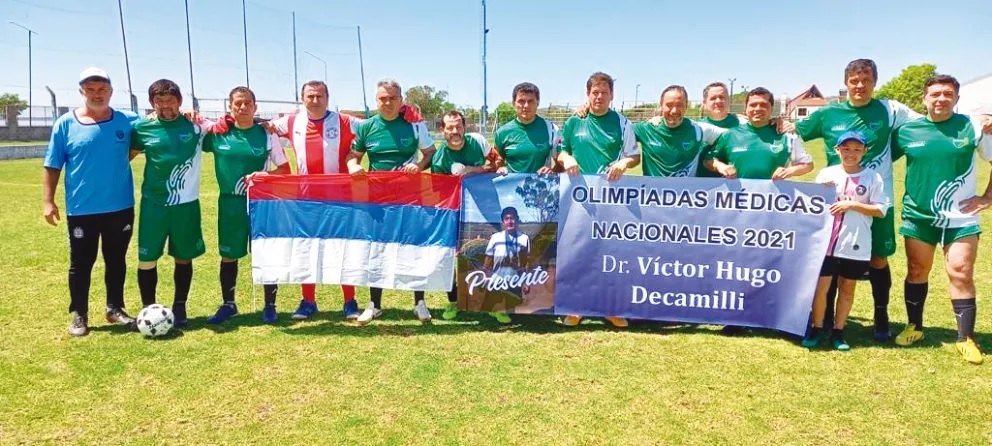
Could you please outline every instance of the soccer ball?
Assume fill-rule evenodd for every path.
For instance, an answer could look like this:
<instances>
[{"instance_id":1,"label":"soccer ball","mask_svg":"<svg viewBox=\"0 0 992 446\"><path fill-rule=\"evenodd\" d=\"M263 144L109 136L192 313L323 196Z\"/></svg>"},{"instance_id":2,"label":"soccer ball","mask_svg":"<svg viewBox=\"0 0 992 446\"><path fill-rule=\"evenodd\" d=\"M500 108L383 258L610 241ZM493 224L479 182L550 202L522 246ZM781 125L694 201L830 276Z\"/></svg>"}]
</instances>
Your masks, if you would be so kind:
<instances>
[{"instance_id":1,"label":"soccer ball","mask_svg":"<svg viewBox=\"0 0 992 446\"><path fill-rule=\"evenodd\" d=\"M168 308L160 304L152 304L142 309L137 316L137 326L140 332L147 337L160 337L166 335L174 325L175 319L173 312Z\"/></svg>"},{"instance_id":2,"label":"soccer ball","mask_svg":"<svg viewBox=\"0 0 992 446\"><path fill-rule=\"evenodd\" d=\"M464 171L466 167L465 165L461 163L456 162L451 164L450 170L453 175L459 175L464 172Z\"/></svg>"}]
</instances>

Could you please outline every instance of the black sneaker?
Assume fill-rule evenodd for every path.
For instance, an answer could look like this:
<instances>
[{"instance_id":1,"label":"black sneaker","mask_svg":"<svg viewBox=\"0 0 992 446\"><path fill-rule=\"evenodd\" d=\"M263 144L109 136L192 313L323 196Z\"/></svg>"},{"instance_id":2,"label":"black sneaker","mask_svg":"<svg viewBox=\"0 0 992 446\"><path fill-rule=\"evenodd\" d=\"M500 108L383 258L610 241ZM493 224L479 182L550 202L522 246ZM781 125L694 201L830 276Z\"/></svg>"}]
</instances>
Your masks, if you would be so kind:
<instances>
[{"instance_id":1,"label":"black sneaker","mask_svg":"<svg viewBox=\"0 0 992 446\"><path fill-rule=\"evenodd\" d=\"M72 319L68 329L70 336L79 337L87 335L89 331L88 326L88 319L86 315L79 314L78 312L72 312Z\"/></svg>"},{"instance_id":2,"label":"black sneaker","mask_svg":"<svg viewBox=\"0 0 992 446\"><path fill-rule=\"evenodd\" d=\"M188 326L188 322L186 306L186 302L174 302L172 310L175 318L174 326L181 328Z\"/></svg>"},{"instance_id":3,"label":"black sneaker","mask_svg":"<svg viewBox=\"0 0 992 446\"><path fill-rule=\"evenodd\" d=\"M888 315L884 313L876 313L874 321L874 339L878 342L889 342L893 336L890 330L889 325Z\"/></svg>"},{"instance_id":4,"label":"black sneaker","mask_svg":"<svg viewBox=\"0 0 992 446\"><path fill-rule=\"evenodd\" d=\"M135 326L135 319L129 315L121 308L112 308L108 307L105 314L107 322L113 324L117 324L129 326Z\"/></svg>"}]
</instances>

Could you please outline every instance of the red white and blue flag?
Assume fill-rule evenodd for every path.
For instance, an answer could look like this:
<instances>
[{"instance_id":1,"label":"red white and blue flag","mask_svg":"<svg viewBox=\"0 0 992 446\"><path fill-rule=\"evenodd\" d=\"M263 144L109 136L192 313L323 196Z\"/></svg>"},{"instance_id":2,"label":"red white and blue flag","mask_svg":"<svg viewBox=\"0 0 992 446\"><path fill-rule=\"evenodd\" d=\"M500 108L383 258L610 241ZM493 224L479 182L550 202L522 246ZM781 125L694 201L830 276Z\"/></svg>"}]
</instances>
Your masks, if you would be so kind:
<instances>
[{"instance_id":1,"label":"red white and blue flag","mask_svg":"<svg viewBox=\"0 0 992 446\"><path fill-rule=\"evenodd\" d=\"M405 290L450 291L453 280L458 228L458 215L461 198L461 181L459 177L425 174L411 175L400 172L370 172L364 177L354 178L348 175L261 175L252 178L248 192L251 230L252 269L254 283L263 284L304 283L340 284Z\"/></svg>"}]
</instances>

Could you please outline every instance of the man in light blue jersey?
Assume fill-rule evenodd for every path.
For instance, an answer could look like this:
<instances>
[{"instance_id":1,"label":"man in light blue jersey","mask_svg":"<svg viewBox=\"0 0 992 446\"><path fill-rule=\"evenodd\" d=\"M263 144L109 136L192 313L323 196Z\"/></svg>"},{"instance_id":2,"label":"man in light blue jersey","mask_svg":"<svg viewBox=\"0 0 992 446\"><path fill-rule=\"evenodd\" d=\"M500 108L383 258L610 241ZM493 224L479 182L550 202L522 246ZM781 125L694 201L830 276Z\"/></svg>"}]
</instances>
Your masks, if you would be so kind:
<instances>
[{"instance_id":1,"label":"man in light blue jersey","mask_svg":"<svg viewBox=\"0 0 992 446\"><path fill-rule=\"evenodd\" d=\"M98 68L86 68L80 75L79 83L84 105L62 116L55 122L43 163L43 216L49 224L56 226L61 217L54 198L61 172L65 170L66 221L69 235L70 262L68 276L70 300L69 310L72 315L69 331L70 336L88 335L88 309L91 274L101 242L105 267L105 282L107 295L105 316L108 322L130 325L135 321L124 311L124 284L126 273L126 256L134 221L134 200L133 179L128 157L132 124L140 118L133 112L113 110L108 104L113 91L108 73Z\"/></svg>"}]
</instances>

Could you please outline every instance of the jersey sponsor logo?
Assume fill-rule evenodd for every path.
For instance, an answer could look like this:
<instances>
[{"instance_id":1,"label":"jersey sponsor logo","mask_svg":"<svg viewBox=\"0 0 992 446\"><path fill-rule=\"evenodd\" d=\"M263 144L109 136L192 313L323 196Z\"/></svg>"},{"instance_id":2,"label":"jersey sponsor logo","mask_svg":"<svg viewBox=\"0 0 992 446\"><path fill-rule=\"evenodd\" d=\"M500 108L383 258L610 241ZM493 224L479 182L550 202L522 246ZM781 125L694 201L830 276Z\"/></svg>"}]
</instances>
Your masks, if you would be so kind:
<instances>
[{"instance_id":1,"label":"jersey sponsor logo","mask_svg":"<svg viewBox=\"0 0 992 446\"><path fill-rule=\"evenodd\" d=\"M923 147L927 144L926 143L925 141L916 141L906 144L906 148L916 148Z\"/></svg>"},{"instance_id":2,"label":"jersey sponsor logo","mask_svg":"<svg viewBox=\"0 0 992 446\"><path fill-rule=\"evenodd\" d=\"M847 130L847 126L842 124L840 125L836 125L830 128L832 129L829 130L833 131L838 132Z\"/></svg>"},{"instance_id":3,"label":"jersey sponsor logo","mask_svg":"<svg viewBox=\"0 0 992 446\"><path fill-rule=\"evenodd\" d=\"M160 140L157 138L150 138L144 142L144 145L148 146L155 145L160 143Z\"/></svg>"},{"instance_id":4,"label":"jersey sponsor logo","mask_svg":"<svg viewBox=\"0 0 992 446\"><path fill-rule=\"evenodd\" d=\"M733 147L731 150L731 152L737 153L738 152L743 152L747 151L747 147L743 146L736 146L738 147Z\"/></svg>"},{"instance_id":5,"label":"jersey sponsor logo","mask_svg":"<svg viewBox=\"0 0 992 446\"><path fill-rule=\"evenodd\" d=\"M217 151L227 151L231 149L231 146L227 144L222 144L217 146Z\"/></svg>"},{"instance_id":6,"label":"jersey sponsor logo","mask_svg":"<svg viewBox=\"0 0 992 446\"><path fill-rule=\"evenodd\" d=\"M187 132L183 132L179 134L179 136L180 142L185 143L189 142L192 138L192 134Z\"/></svg>"},{"instance_id":7,"label":"jersey sponsor logo","mask_svg":"<svg viewBox=\"0 0 992 446\"><path fill-rule=\"evenodd\" d=\"M953 145L957 148L963 148L968 145L969 141L970 143L970 138L965 138L961 139L957 138L953 138L952 141Z\"/></svg>"},{"instance_id":8,"label":"jersey sponsor logo","mask_svg":"<svg viewBox=\"0 0 992 446\"><path fill-rule=\"evenodd\" d=\"M339 131L337 128L333 127L329 127L325 129L324 133L324 137L328 139L334 139L338 137L339 135Z\"/></svg>"},{"instance_id":9,"label":"jersey sponsor logo","mask_svg":"<svg viewBox=\"0 0 992 446\"><path fill-rule=\"evenodd\" d=\"M370 149L372 149L378 146L380 144L379 143L374 141L370 141L365 144L367 150Z\"/></svg>"}]
</instances>

